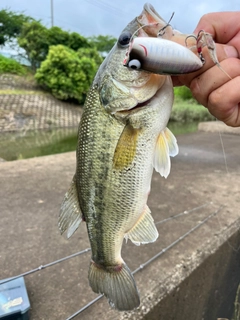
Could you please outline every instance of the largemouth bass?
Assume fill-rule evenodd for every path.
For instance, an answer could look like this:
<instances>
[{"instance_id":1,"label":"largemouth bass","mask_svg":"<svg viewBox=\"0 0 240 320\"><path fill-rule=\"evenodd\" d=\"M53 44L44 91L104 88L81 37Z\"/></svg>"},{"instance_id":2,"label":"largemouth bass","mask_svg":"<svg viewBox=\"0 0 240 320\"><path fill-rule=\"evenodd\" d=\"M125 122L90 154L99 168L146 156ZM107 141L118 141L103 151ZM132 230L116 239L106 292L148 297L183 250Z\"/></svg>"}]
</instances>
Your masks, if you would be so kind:
<instances>
[{"instance_id":1,"label":"largemouth bass","mask_svg":"<svg viewBox=\"0 0 240 320\"><path fill-rule=\"evenodd\" d=\"M121 249L124 238L129 239L136 244L143 244L153 242L157 239L158 233L147 204L153 168L166 178L170 171L170 156L174 156L179 152L176 140L172 133L166 128L169 118L173 102L173 88L170 76L154 74L144 71L133 70L123 66L123 61L132 35L156 37L160 28L167 24L157 13L151 5L146 4L141 15L133 20L123 31L115 45L99 69L87 96L78 132L77 163L75 175L62 203L59 221L59 227L62 233L66 230L68 238L75 232L82 220L86 222L92 253L88 277L92 290L97 293L102 293L108 298L111 305L119 310L130 310L139 306L140 302L139 294L131 272L121 256ZM147 28L139 28L147 23L154 24Z\"/></svg>"}]
</instances>

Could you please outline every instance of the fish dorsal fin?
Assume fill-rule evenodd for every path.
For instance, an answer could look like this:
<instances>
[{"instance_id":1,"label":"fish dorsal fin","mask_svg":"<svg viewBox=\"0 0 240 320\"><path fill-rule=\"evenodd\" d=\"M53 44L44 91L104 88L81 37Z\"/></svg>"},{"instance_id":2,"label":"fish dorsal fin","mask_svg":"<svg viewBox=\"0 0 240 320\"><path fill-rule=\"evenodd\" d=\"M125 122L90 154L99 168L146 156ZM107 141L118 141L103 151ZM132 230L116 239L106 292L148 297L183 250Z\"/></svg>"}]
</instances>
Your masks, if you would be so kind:
<instances>
[{"instance_id":1,"label":"fish dorsal fin","mask_svg":"<svg viewBox=\"0 0 240 320\"><path fill-rule=\"evenodd\" d=\"M126 239L130 239L134 244L138 245L153 242L158 238L158 232L154 223L154 221L151 215L151 211L146 204L146 207L139 219L133 227L125 236Z\"/></svg>"},{"instance_id":2,"label":"fish dorsal fin","mask_svg":"<svg viewBox=\"0 0 240 320\"><path fill-rule=\"evenodd\" d=\"M170 156L174 157L175 156L177 155L179 151L176 138L168 128L165 128L159 135L157 140L153 162L153 165L156 171L160 173L160 175L166 178L167 178L170 172L171 167Z\"/></svg>"},{"instance_id":3,"label":"fish dorsal fin","mask_svg":"<svg viewBox=\"0 0 240 320\"><path fill-rule=\"evenodd\" d=\"M73 179L69 188L69 189L65 195L63 201L61 205L59 218L58 225L62 235L67 229L67 238L71 237L75 231L76 231L80 224L82 220L82 214L79 205L77 190L76 185L76 176L74 175Z\"/></svg>"}]
</instances>

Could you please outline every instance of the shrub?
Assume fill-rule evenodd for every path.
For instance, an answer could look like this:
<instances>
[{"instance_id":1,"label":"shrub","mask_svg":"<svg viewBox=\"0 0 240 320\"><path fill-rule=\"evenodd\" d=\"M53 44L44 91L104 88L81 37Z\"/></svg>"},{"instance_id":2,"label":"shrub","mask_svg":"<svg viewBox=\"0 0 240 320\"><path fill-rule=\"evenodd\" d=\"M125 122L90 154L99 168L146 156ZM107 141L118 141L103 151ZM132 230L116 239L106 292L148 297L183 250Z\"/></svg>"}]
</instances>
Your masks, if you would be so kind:
<instances>
[{"instance_id":1,"label":"shrub","mask_svg":"<svg viewBox=\"0 0 240 320\"><path fill-rule=\"evenodd\" d=\"M98 67L100 66L103 61L103 59L101 55L100 55L95 47L94 48L90 48L84 47L79 49L78 49L77 53L79 58L86 57L93 59Z\"/></svg>"},{"instance_id":2,"label":"shrub","mask_svg":"<svg viewBox=\"0 0 240 320\"><path fill-rule=\"evenodd\" d=\"M7 73L16 74L21 75L26 74L26 69L18 62L10 58L5 57L1 55L0 56L0 74Z\"/></svg>"},{"instance_id":3,"label":"shrub","mask_svg":"<svg viewBox=\"0 0 240 320\"><path fill-rule=\"evenodd\" d=\"M191 92L189 88L185 86L181 86L179 87L175 87L174 90L174 95L177 97L179 97L183 99L184 100L193 99L192 93Z\"/></svg>"},{"instance_id":4,"label":"shrub","mask_svg":"<svg viewBox=\"0 0 240 320\"><path fill-rule=\"evenodd\" d=\"M47 88L57 98L62 100L75 99L81 103L85 100L86 94L97 70L97 66L94 59L85 56L81 57L74 51L69 48L62 45L58 45L56 46L51 46L46 60L42 62L41 67L37 71L35 77L38 83Z\"/></svg>"},{"instance_id":5,"label":"shrub","mask_svg":"<svg viewBox=\"0 0 240 320\"><path fill-rule=\"evenodd\" d=\"M170 118L171 121L184 122L191 122L198 121L196 122L205 121L210 121L214 120L214 117L209 113L208 109L197 103L196 102L196 101L192 99L187 101L181 100L183 99L177 98L179 99L175 99L173 107Z\"/></svg>"}]
</instances>

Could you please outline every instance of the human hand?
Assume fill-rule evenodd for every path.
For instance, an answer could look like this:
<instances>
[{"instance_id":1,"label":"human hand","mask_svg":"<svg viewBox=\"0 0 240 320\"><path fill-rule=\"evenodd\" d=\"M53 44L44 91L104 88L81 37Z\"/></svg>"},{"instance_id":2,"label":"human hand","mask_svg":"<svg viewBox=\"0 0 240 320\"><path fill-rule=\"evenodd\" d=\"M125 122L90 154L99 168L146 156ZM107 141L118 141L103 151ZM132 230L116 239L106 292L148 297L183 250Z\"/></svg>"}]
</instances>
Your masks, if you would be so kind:
<instances>
[{"instance_id":1,"label":"human hand","mask_svg":"<svg viewBox=\"0 0 240 320\"><path fill-rule=\"evenodd\" d=\"M174 85L185 85L189 87L197 101L209 109L210 113L220 120L231 126L240 126L240 39L240 11L238 12L228 12L210 13L203 16L200 20L194 32L196 35L201 30L210 33L216 43L216 50L218 59L222 68L232 79L229 78L212 60L206 47L203 48L203 55L206 61L203 67L196 72L187 75L183 75L176 77L172 77Z\"/></svg>"}]
</instances>

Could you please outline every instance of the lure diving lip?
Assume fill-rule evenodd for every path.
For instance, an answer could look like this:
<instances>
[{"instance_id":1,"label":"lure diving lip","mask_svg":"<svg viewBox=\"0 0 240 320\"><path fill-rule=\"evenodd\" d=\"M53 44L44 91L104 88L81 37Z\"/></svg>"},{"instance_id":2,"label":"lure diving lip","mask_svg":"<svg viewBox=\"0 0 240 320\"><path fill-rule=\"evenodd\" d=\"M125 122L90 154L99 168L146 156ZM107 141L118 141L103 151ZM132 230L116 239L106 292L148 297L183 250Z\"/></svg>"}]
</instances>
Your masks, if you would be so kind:
<instances>
[{"instance_id":1,"label":"lure diving lip","mask_svg":"<svg viewBox=\"0 0 240 320\"><path fill-rule=\"evenodd\" d=\"M160 38L144 37L139 37L133 39L126 54L123 64L128 67L134 69L139 69L151 72L152 73L170 75L179 75L189 73L196 71L202 67L203 63L198 56L193 53L190 49L172 41Z\"/></svg>"}]
</instances>

